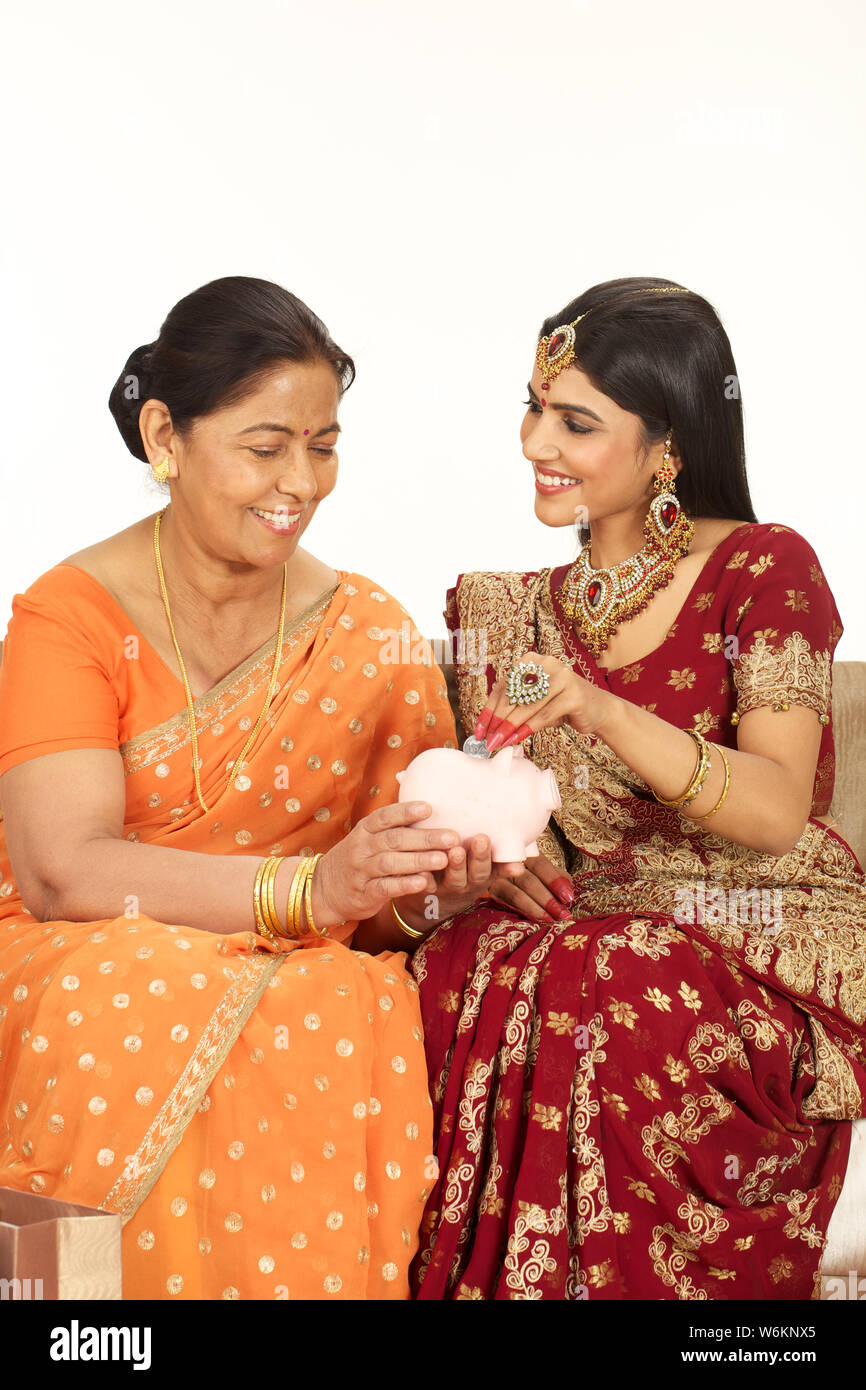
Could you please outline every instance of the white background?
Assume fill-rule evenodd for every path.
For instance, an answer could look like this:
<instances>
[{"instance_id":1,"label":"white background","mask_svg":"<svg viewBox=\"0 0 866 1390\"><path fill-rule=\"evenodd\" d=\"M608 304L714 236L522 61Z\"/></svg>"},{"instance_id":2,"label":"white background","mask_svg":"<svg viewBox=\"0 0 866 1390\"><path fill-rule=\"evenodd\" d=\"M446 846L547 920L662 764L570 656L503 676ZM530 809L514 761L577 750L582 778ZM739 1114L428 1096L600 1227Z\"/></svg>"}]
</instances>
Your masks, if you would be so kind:
<instances>
[{"instance_id":1,"label":"white background","mask_svg":"<svg viewBox=\"0 0 866 1390\"><path fill-rule=\"evenodd\" d=\"M705 294L720 312L734 347L745 407L750 485L759 520L789 524L808 538L824 566L846 629L836 657L866 660L862 326L864 321L863 6L860 0L615 3L598 0L437 0L437 4L191 0L68 4L47 0L8 15L4 26L2 288L2 543L0 547L0 637L15 593L70 552L117 531L163 504L140 463L127 454L105 402L131 348L153 339L175 300L216 276L247 273L279 281L311 305L359 368L342 408L341 479L302 543L333 567L360 570L397 595L429 637L443 633L443 595L462 569L534 569L574 557L573 531L545 529L534 517L532 476L518 434L539 324L590 284L622 275L668 276Z\"/></svg>"}]
</instances>

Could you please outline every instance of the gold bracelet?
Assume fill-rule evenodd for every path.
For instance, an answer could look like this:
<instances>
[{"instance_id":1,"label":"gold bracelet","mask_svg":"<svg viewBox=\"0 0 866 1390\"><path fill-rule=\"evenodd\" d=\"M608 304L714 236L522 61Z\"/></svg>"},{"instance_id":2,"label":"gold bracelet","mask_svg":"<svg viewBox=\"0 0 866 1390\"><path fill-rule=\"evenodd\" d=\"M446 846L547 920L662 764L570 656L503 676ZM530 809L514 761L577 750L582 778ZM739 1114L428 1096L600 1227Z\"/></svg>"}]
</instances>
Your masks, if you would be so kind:
<instances>
[{"instance_id":1,"label":"gold bracelet","mask_svg":"<svg viewBox=\"0 0 866 1390\"><path fill-rule=\"evenodd\" d=\"M392 913L397 924L404 933L412 939L419 940L424 938L425 933L417 930L409 926L402 918L396 908L395 901L392 899L390 903Z\"/></svg>"},{"instance_id":2,"label":"gold bracelet","mask_svg":"<svg viewBox=\"0 0 866 1390\"><path fill-rule=\"evenodd\" d=\"M306 857L302 857L297 865L289 891L286 915L286 932L296 939L300 937L299 906L299 897L304 885Z\"/></svg>"},{"instance_id":3,"label":"gold bracelet","mask_svg":"<svg viewBox=\"0 0 866 1390\"><path fill-rule=\"evenodd\" d=\"M268 863L268 859L263 859L259 865L256 875L254 886L253 901L256 924L258 933L268 939L275 940L274 934L264 919L260 905L260 894L263 875Z\"/></svg>"},{"instance_id":4,"label":"gold bracelet","mask_svg":"<svg viewBox=\"0 0 866 1390\"><path fill-rule=\"evenodd\" d=\"M327 933L316 928L312 917L311 878L314 869L322 855L318 855L302 857L294 876L290 891L287 909L287 925L296 939L310 935L322 936ZM312 932L303 930L302 908L308 905L308 916L312 926Z\"/></svg>"},{"instance_id":5,"label":"gold bracelet","mask_svg":"<svg viewBox=\"0 0 866 1390\"><path fill-rule=\"evenodd\" d=\"M695 742L698 749L697 762L690 781L684 793L679 797L669 800L662 797L653 790L653 795L660 804L671 807L678 807L688 804L699 794L709 770L711 763L709 752L709 746L703 736L696 729L684 729Z\"/></svg>"},{"instance_id":6,"label":"gold bracelet","mask_svg":"<svg viewBox=\"0 0 866 1390\"><path fill-rule=\"evenodd\" d=\"M312 886L313 876L317 865L323 854L318 852L307 861L308 865L304 885L304 906L306 914L308 931L306 934L312 934L318 937L322 937L328 935L327 928L321 929L317 928L314 920L312 908Z\"/></svg>"},{"instance_id":7,"label":"gold bracelet","mask_svg":"<svg viewBox=\"0 0 866 1390\"><path fill-rule=\"evenodd\" d=\"M725 767L725 780L723 789L719 799L714 807L709 811L698 816L693 816L692 819L705 819L715 814L722 806L728 793L730 782L730 765L724 749L721 745L714 744L713 747L717 749L721 756Z\"/></svg>"},{"instance_id":8,"label":"gold bracelet","mask_svg":"<svg viewBox=\"0 0 866 1390\"><path fill-rule=\"evenodd\" d=\"M263 916L276 936L285 936L276 911L275 896L274 889L276 874L283 860L283 856L272 856L268 861L268 867L263 876L261 888L261 901Z\"/></svg>"}]
</instances>

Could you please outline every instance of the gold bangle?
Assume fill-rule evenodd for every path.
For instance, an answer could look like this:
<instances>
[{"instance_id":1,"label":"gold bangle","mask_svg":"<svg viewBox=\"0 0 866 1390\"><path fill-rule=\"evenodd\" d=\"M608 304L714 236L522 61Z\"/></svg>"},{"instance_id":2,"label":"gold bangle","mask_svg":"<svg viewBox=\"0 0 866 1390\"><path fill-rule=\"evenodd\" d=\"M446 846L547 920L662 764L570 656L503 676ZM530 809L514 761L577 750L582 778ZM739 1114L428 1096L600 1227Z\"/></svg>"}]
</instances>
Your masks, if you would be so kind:
<instances>
[{"instance_id":1,"label":"gold bangle","mask_svg":"<svg viewBox=\"0 0 866 1390\"><path fill-rule=\"evenodd\" d=\"M276 910L274 888L276 874L282 862L283 856L271 856L268 861L268 865L263 876L261 888L261 901L263 916L275 935L280 936L284 935Z\"/></svg>"},{"instance_id":2,"label":"gold bangle","mask_svg":"<svg viewBox=\"0 0 866 1390\"><path fill-rule=\"evenodd\" d=\"M710 746L704 737L696 729L686 730L697 744L700 750L698 767L682 804L687 807L700 794L712 766Z\"/></svg>"},{"instance_id":3,"label":"gold bangle","mask_svg":"<svg viewBox=\"0 0 866 1390\"><path fill-rule=\"evenodd\" d=\"M393 898L390 902L391 910L397 924L404 933L412 939L419 940L424 938L425 933L417 930L409 926L402 918L396 908Z\"/></svg>"},{"instance_id":4,"label":"gold bangle","mask_svg":"<svg viewBox=\"0 0 866 1390\"><path fill-rule=\"evenodd\" d=\"M721 756L725 767L725 780L723 789L719 799L714 807L709 811L698 816L693 816L692 819L705 819L715 814L722 806L728 793L730 782L730 765L724 749L721 745L714 744L713 747L717 749Z\"/></svg>"},{"instance_id":5,"label":"gold bangle","mask_svg":"<svg viewBox=\"0 0 866 1390\"><path fill-rule=\"evenodd\" d=\"M305 905L306 889L312 870L318 861L316 856L303 856L300 861L295 873L291 886L287 908L287 927L297 940L311 933L303 931L303 919L302 910ZM316 929L315 935L324 935Z\"/></svg>"},{"instance_id":6,"label":"gold bangle","mask_svg":"<svg viewBox=\"0 0 866 1390\"><path fill-rule=\"evenodd\" d=\"M319 930L315 924L312 908L312 883L315 870L319 861L324 856L321 852L314 855L309 862L304 888L304 905L306 913L307 925L311 933L319 937L327 936L327 928Z\"/></svg>"},{"instance_id":7,"label":"gold bangle","mask_svg":"<svg viewBox=\"0 0 866 1390\"><path fill-rule=\"evenodd\" d=\"M298 891L295 906L295 928L299 938L308 935L304 928L304 909L306 889L309 878L311 858L305 855L300 870Z\"/></svg>"},{"instance_id":8,"label":"gold bangle","mask_svg":"<svg viewBox=\"0 0 866 1390\"><path fill-rule=\"evenodd\" d=\"M286 915L286 928L288 933L296 939L300 936L300 926L298 914L299 895L303 887L305 872L306 859L302 857L297 865L289 891Z\"/></svg>"},{"instance_id":9,"label":"gold bangle","mask_svg":"<svg viewBox=\"0 0 866 1390\"><path fill-rule=\"evenodd\" d=\"M263 876L268 863L268 859L262 859L257 870L254 886L253 899L254 912L257 930L259 934L271 940L275 939L273 932L264 919L260 905L260 895Z\"/></svg>"},{"instance_id":10,"label":"gold bangle","mask_svg":"<svg viewBox=\"0 0 866 1390\"><path fill-rule=\"evenodd\" d=\"M298 884L293 903L293 927L298 938L313 936L320 937L326 935L326 931L316 928L312 910L312 877L322 853L304 857L298 871ZM307 925L305 931L304 924L304 909L307 915Z\"/></svg>"},{"instance_id":11,"label":"gold bangle","mask_svg":"<svg viewBox=\"0 0 866 1390\"><path fill-rule=\"evenodd\" d=\"M684 729L695 742L698 749L698 755L695 768L690 781L684 793L679 797L669 800L662 797L653 790L653 795L660 804L671 807L678 807L688 804L699 794L709 770L711 762L709 752L709 746L703 736L696 729Z\"/></svg>"}]
</instances>

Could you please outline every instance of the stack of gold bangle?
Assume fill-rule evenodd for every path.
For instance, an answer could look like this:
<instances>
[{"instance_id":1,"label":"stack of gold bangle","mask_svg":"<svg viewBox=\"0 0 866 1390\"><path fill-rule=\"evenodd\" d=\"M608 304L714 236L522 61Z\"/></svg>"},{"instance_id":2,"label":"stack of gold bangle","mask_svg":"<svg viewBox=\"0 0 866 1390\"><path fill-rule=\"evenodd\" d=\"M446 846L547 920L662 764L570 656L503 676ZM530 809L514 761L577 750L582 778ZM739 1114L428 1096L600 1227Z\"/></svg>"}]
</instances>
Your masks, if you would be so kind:
<instances>
[{"instance_id":1,"label":"stack of gold bangle","mask_svg":"<svg viewBox=\"0 0 866 1390\"><path fill-rule=\"evenodd\" d=\"M315 924L312 907L312 879L316 867L323 854L318 853L314 855L302 858L295 872L289 892L287 910L287 927L290 934L296 937L307 935L323 936L327 934L327 929L318 929ZM303 930L302 907L306 914L307 930Z\"/></svg>"},{"instance_id":2,"label":"stack of gold bangle","mask_svg":"<svg viewBox=\"0 0 866 1390\"><path fill-rule=\"evenodd\" d=\"M698 748L697 762L689 784L681 796L670 800L665 799L653 790L653 795L658 802L669 807L684 807L690 804L700 793L711 767L710 748L717 750L722 758L725 769L725 783L721 794L715 806L709 811L700 815L695 815L691 819L706 819L715 814L722 806L727 796L730 784L730 765L722 745L709 744L698 730L689 728L684 730L692 737Z\"/></svg>"},{"instance_id":3,"label":"stack of gold bangle","mask_svg":"<svg viewBox=\"0 0 866 1390\"><path fill-rule=\"evenodd\" d=\"M276 914L274 895L274 883L277 871L283 860L283 856L270 856L262 861L257 871L253 895L255 916L258 932L267 938L274 941L286 935L281 926Z\"/></svg>"},{"instance_id":4,"label":"stack of gold bangle","mask_svg":"<svg viewBox=\"0 0 866 1390\"><path fill-rule=\"evenodd\" d=\"M715 806L709 811L700 815L691 817L694 819L706 819L713 815L720 809L724 802L728 793L730 782L730 765L724 749L721 745L712 745L721 754L725 769L725 780L722 792Z\"/></svg>"},{"instance_id":5,"label":"stack of gold bangle","mask_svg":"<svg viewBox=\"0 0 866 1390\"><path fill-rule=\"evenodd\" d=\"M682 795L674 799L668 800L660 796L654 790L653 794L658 803L671 807L687 806L700 792L711 765L709 745L700 732L695 729L690 728L685 730L696 743L698 750L697 762L691 779L686 789Z\"/></svg>"},{"instance_id":6,"label":"stack of gold bangle","mask_svg":"<svg viewBox=\"0 0 866 1390\"><path fill-rule=\"evenodd\" d=\"M277 872L286 856L270 856L262 861L257 871L254 886L254 912L258 933L273 941L310 935L325 936L328 929L320 929L315 926L312 908L312 877L322 853L302 857L293 877L288 899L285 929L280 923L276 909L274 886ZM302 905L306 912L307 932L303 930Z\"/></svg>"}]
</instances>

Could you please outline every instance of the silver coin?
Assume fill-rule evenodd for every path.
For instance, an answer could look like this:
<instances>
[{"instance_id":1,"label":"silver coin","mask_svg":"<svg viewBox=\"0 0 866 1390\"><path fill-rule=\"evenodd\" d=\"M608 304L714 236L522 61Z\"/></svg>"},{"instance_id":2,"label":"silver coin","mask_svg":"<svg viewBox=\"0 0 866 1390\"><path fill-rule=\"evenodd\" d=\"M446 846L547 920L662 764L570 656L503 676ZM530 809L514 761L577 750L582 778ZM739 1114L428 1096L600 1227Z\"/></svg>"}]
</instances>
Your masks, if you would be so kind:
<instances>
[{"instance_id":1,"label":"silver coin","mask_svg":"<svg viewBox=\"0 0 866 1390\"><path fill-rule=\"evenodd\" d=\"M462 746L462 751L471 756L486 758L492 756L487 747L485 740L478 740L471 736L467 738Z\"/></svg>"}]
</instances>

